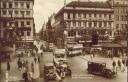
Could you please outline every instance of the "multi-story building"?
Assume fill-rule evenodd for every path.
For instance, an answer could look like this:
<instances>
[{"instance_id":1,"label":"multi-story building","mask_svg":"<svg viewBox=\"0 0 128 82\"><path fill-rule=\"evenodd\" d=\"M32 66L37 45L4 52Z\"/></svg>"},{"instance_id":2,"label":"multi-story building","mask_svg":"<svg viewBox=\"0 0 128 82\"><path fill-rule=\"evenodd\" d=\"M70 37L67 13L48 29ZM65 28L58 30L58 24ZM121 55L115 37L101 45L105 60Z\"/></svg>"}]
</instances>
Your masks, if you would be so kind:
<instances>
[{"instance_id":1,"label":"multi-story building","mask_svg":"<svg viewBox=\"0 0 128 82\"><path fill-rule=\"evenodd\" d=\"M114 27L115 31L115 36L119 36L124 37L125 40L126 38L126 33L127 33L126 29L127 21L128 20L127 17L128 12L127 14L128 10L128 0L114 0L113 2L114 4L114 8L113 6L114 10L114 23L115 29Z\"/></svg>"},{"instance_id":2,"label":"multi-story building","mask_svg":"<svg viewBox=\"0 0 128 82\"><path fill-rule=\"evenodd\" d=\"M65 6L57 13L55 17L56 21L56 27L55 29L57 37L61 37L64 35L62 34L64 30L67 31L67 35L65 35L69 37L73 37L82 36L87 34L91 35L92 34L94 30L101 36L106 36L106 34L109 35L110 38L113 37L113 28L114 16L113 14L114 12L111 4L107 2L90 2L92 1L85 2L77 1L73 1L71 2Z\"/></svg>"},{"instance_id":3,"label":"multi-story building","mask_svg":"<svg viewBox=\"0 0 128 82\"><path fill-rule=\"evenodd\" d=\"M15 38L16 51L25 51L29 49L31 50L31 46L33 43L34 38L35 26L34 22L33 13L34 0L0 0L0 37L1 39L6 38L8 40L11 35L13 35L13 38ZM12 34L7 30L12 29L13 29L13 34ZM16 38L18 35L18 39Z\"/></svg>"}]
</instances>

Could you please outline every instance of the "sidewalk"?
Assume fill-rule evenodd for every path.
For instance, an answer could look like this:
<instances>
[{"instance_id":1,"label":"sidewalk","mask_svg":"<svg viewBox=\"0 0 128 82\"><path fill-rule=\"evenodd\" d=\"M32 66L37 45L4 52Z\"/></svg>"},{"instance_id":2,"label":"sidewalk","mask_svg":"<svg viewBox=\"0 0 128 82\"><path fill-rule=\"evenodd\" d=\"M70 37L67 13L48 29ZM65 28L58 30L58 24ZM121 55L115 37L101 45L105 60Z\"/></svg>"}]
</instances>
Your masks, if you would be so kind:
<instances>
[{"instance_id":1,"label":"sidewalk","mask_svg":"<svg viewBox=\"0 0 128 82\"><path fill-rule=\"evenodd\" d=\"M2 77L0 81L1 82L7 82L11 81L12 82L23 80L22 78L23 70L19 70L17 64L18 58L13 59L10 63L10 71L9 72L5 71L7 70L7 63L6 62L1 64L2 72ZM33 74L34 79L38 78L40 75L39 70L39 66L38 62L36 63L34 63L34 76ZM35 62L34 61L33 57L29 57L28 59L27 57L25 58L26 57L20 59L26 60L30 63L29 64L28 66L30 70L31 68L31 62ZM7 79L8 81L6 81Z\"/></svg>"}]
</instances>

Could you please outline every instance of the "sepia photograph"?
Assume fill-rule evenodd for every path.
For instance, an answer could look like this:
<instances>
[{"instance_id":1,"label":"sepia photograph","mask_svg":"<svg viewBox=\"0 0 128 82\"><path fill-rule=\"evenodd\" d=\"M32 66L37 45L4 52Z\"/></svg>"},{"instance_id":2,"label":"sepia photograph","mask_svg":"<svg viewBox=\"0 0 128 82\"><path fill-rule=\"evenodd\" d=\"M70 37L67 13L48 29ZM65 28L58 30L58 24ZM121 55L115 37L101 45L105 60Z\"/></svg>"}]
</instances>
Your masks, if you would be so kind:
<instances>
[{"instance_id":1,"label":"sepia photograph","mask_svg":"<svg viewBox=\"0 0 128 82\"><path fill-rule=\"evenodd\" d=\"M0 0L0 82L128 82L128 0Z\"/></svg>"}]
</instances>

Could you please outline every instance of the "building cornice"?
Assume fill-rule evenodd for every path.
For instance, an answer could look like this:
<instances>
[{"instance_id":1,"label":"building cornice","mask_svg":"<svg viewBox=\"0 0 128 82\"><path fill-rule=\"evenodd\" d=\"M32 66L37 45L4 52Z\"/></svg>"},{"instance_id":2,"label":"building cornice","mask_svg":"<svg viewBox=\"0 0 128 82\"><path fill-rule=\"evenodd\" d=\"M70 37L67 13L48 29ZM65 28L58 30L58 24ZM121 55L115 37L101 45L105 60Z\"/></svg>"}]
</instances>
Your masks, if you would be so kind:
<instances>
[{"instance_id":1,"label":"building cornice","mask_svg":"<svg viewBox=\"0 0 128 82\"><path fill-rule=\"evenodd\" d=\"M74 7L76 8L70 7L64 7L64 10L82 10L86 11L84 10L95 11L115 11L111 8L86 8L82 7L84 8L80 7Z\"/></svg>"}]
</instances>

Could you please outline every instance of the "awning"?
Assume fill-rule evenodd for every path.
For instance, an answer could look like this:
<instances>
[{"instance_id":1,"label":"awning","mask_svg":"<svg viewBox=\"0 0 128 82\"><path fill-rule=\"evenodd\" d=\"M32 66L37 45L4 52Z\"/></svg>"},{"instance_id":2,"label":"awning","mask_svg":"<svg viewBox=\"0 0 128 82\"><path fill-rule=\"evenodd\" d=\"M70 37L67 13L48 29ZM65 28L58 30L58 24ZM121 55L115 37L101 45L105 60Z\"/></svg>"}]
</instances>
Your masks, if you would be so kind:
<instances>
[{"instance_id":1,"label":"awning","mask_svg":"<svg viewBox=\"0 0 128 82\"><path fill-rule=\"evenodd\" d=\"M125 47L121 44L111 43L106 43L102 44L103 47L110 48L120 48Z\"/></svg>"},{"instance_id":2,"label":"awning","mask_svg":"<svg viewBox=\"0 0 128 82\"><path fill-rule=\"evenodd\" d=\"M16 29L19 31L31 31L31 27L22 27L20 28Z\"/></svg>"},{"instance_id":3,"label":"awning","mask_svg":"<svg viewBox=\"0 0 128 82\"><path fill-rule=\"evenodd\" d=\"M13 52L13 48L6 46L0 46L0 52Z\"/></svg>"}]
</instances>

